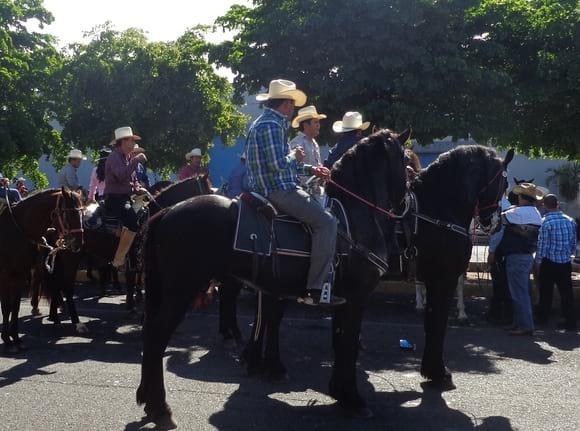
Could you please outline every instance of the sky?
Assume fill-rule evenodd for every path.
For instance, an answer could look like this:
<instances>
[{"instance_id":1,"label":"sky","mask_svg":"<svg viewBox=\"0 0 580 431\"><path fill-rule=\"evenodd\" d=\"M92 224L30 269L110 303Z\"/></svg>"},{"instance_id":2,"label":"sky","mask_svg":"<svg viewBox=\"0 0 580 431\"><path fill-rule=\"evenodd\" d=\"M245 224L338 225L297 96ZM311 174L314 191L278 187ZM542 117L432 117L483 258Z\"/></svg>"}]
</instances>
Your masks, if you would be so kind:
<instances>
[{"instance_id":1,"label":"sky","mask_svg":"<svg viewBox=\"0 0 580 431\"><path fill-rule=\"evenodd\" d=\"M94 27L107 21L111 21L116 29L121 31L131 27L136 27L145 30L152 41L165 41L174 40L182 34L188 28L200 24L212 24L217 17L223 14L234 4L249 4L249 0L44 0L44 5L53 15L56 20L45 30L57 37L59 46L64 46L72 42L79 42L83 40L83 32L90 30ZM208 41L219 42L229 36L220 32L216 34L208 35Z\"/></svg>"}]
</instances>

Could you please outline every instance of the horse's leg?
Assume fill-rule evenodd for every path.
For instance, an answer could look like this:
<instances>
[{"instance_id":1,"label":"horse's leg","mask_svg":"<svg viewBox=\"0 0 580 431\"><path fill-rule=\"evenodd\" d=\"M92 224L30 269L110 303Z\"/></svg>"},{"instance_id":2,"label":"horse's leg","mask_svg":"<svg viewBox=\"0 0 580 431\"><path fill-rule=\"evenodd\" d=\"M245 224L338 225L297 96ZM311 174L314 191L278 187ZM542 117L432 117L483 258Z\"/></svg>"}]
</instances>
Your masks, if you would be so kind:
<instances>
[{"instance_id":1,"label":"horse's leg","mask_svg":"<svg viewBox=\"0 0 580 431\"><path fill-rule=\"evenodd\" d=\"M24 346L21 341L19 336L18 327L18 322L21 299L23 286L26 278L24 273L16 278L12 282L12 290L13 292L11 296L11 308L10 312L11 316L10 321L10 331L9 333L13 343L17 350L24 350Z\"/></svg>"},{"instance_id":2,"label":"horse's leg","mask_svg":"<svg viewBox=\"0 0 580 431\"><path fill-rule=\"evenodd\" d=\"M113 289L117 291L121 290L119 279L118 270L110 264L108 264L108 268L110 269L111 277L112 281Z\"/></svg>"},{"instance_id":3,"label":"horse's leg","mask_svg":"<svg viewBox=\"0 0 580 431\"><path fill-rule=\"evenodd\" d=\"M135 310L135 305L134 296L136 281L136 272L132 270L125 270L126 286L126 309L132 312Z\"/></svg>"},{"instance_id":4,"label":"horse's leg","mask_svg":"<svg viewBox=\"0 0 580 431\"><path fill-rule=\"evenodd\" d=\"M0 285L4 287L0 291L0 302L3 319L2 325L1 336L4 344L4 348L5 352L10 353L14 353L16 350L12 343L9 333L10 326L11 300L10 283L9 276L0 276Z\"/></svg>"},{"instance_id":5,"label":"horse's leg","mask_svg":"<svg viewBox=\"0 0 580 431\"><path fill-rule=\"evenodd\" d=\"M135 288L136 290L135 299L136 303L142 303L143 301L143 272L139 271L137 274L136 280L136 284Z\"/></svg>"},{"instance_id":6,"label":"horse's leg","mask_svg":"<svg viewBox=\"0 0 580 431\"><path fill-rule=\"evenodd\" d=\"M253 324L252 333L242 353L242 358L246 365L248 375L254 375L263 371L264 362L262 353L263 347L263 340L265 332L265 326L264 299L265 295L261 292L257 292L257 301L255 319Z\"/></svg>"},{"instance_id":7,"label":"horse's leg","mask_svg":"<svg viewBox=\"0 0 580 431\"><path fill-rule=\"evenodd\" d=\"M164 385L163 366L163 356L171 336L183 318L193 299L193 295L189 285L160 298L161 303L154 316L146 315L143 336L144 341L143 349L141 383L137 391L137 402L141 404L145 403L145 412L150 420L154 422L160 427L165 426L169 429L174 429L175 424L171 418L171 410L166 401L166 393Z\"/></svg>"},{"instance_id":8,"label":"horse's leg","mask_svg":"<svg viewBox=\"0 0 580 431\"><path fill-rule=\"evenodd\" d=\"M421 374L428 379L434 384L442 389L451 389L455 387L452 381L452 376L445 366L443 356L443 349L447 326L449 304L457 282L457 278L447 278L449 279L426 280L427 292L427 304L424 321L425 339L425 344L421 368Z\"/></svg>"},{"instance_id":9,"label":"horse's leg","mask_svg":"<svg viewBox=\"0 0 580 431\"><path fill-rule=\"evenodd\" d=\"M224 344L240 343L242 339L241 332L238 326L237 319L237 299L241 288L238 281L234 280L229 280L220 286L218 291L219 299L219 332L223 338Z\"/></svg>"},{"instance_id":10,"label":"horse's leg","mask_svg":"<svg viewBox=\"0 0 580 431\"><path fill-rule=\"evenodd\" d=\"M279 329L288 300L282 300L276 297L268 295L265 303L266 311L266 326L265 330L266 342L264 353L264 361L267 373L267 379L273 383L286 383L289 379L286 368L282 362L280 357L279 342Z\"/></svg>"},{"instance_id":11,"label":"horse's leg","mask_svg":"<svg viewBox=\"0 0 580 431\"><path fill-rule=\"evenodd\" d=\"M36 264L34 269L31 272L31 281L30 283L31 287L30 291L31 301L31 308L32 306L31 314L34 316L38 316L42 314L39 309L40 295L40 290L41 282L40 278L42 269L39 264Z\"/></svg>"},{"instance_id":12,"label":"horse's leg","mask_svg":"<svg viewBox=\"0 0 580 431\"><path fill-rule=\"evenodd\" d=\"M101 292L101 296L106 296L107 284L109 283L111 270L108 265L101 267L98 268L99 280L99 285Z\"/></svg>"},{"instance_id":13,"label":"horse's leg","mask_svg":"<svg viewBox=\"0 0 580 431\"><path fill-rule=\"evenodd\" d=\"M425 286L423 282L416 280L415 282L416 304L416 311L419 312L423 312L424 308L425 301L424 300L424 292Z\"/></svg>"},{"instance_id":14,"label":"horse's leg","mask_svg":"<svg viewBox=\"0 0 580 431\"><path fill-rule=\"evenodd\" d=\"M466 322L469 320L465 310L464 296L465 274L462 274L457 281L457 286L456 288L457 298L458 320L461 322Z\"/></svg>"},{"instance_id":15,"label":"horse's leg","mask_svg":"<svg viewBox=\"0 0 580 431\"><path fill-rule=\"evenodd\" d=\"M359 343L359 338L364 307L362 302L349 298L346 304L336 308L333 317L333 329L332 338L334 353L334 361L331 379L329 385L329 394L338 401L339 405L355 417L367 418L372 416L372 412L368 409L364 400L359 394L356 381L356 362L358 357Z\"/></svg>"}]
</instances>

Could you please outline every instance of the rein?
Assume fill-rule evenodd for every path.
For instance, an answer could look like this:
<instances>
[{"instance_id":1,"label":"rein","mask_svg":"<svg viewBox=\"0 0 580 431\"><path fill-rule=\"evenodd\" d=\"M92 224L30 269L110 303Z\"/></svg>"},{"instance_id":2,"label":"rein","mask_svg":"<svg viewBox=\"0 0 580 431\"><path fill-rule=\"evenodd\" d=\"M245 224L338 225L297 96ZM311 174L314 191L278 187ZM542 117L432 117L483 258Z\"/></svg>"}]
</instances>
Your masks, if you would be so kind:
<instances>
[{"instance_id":1,"label":"rein","mask_svg":"<svg viewBox=\"0 0 580 431\"><path fill-rule=\"evenodd\" d=\"M345 193L378 212L387 215L390 219L395 219L399 217L393 211L389 209L385 209L367 200L331 179L329 179L326 181Z\"/></svg>"}]
</instances>

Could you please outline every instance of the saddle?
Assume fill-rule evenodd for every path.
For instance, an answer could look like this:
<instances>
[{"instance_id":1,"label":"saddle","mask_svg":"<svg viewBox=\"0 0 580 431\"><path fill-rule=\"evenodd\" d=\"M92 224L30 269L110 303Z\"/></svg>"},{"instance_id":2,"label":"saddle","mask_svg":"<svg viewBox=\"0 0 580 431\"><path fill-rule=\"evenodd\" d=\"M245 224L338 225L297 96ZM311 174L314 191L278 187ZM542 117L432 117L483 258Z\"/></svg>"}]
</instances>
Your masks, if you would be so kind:
<instances>
[{"instance_id":1,"label":"saddle","mask_svg":"<svg viewBox=\"0 0 580 431\"><path fill-rule=\"evenodd\" d=\"M271 201L254 192L242 194L237 202L238 208L238 214L233 249L240 252L266 256L279 255L306 258L310 258L311 250L311 231L308 226L296 219L279 211ZM350 228L345 210L341 202L331 198L327 207L338 220L338 229L345 237L350 238ZM350 249L350 243L340 235L337 239L337 255L347 255Z\"/></svg>"},{"instance_id":2,"label":"saddle","mask_svg":"<svg viewBox=\"0 0 580 431\"><path fill-rule=\"evenodd\" d=\"M100 230L114 235L119 236L122 228L122 222L116 217L108 215L107 214L103 203L94 203L86 206L83 221L83 227L88 230ZM147 201L139 196L142 199L133 200L132 208L136 213L138 217L138 224L142 225L147 218Z\"/></svg>"}]
</instances>

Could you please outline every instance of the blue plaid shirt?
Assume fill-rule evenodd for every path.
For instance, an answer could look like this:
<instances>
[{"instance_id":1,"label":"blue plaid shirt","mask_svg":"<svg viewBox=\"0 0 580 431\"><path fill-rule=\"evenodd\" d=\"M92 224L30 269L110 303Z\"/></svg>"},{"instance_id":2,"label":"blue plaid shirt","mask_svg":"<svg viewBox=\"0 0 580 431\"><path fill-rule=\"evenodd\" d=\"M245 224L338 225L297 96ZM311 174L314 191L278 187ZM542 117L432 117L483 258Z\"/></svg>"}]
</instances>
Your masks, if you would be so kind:
<instances>
[{"instance_id":1,"label":"blue plaid shirt","mask_svg":"<svg viewBox=\"0 0 580 431\"><path fill-rule=\"evenodd\" d=\"M556 263L567 263L571 261L571 255L574 253L576 245L576 224L574 220L559 211L547 213L543 220L539 233L538 250L535 258L539 261L544 258Z\"/></svg>"},{"instance_id":2,"label":"blue plaid shirt","mask_svg":"<svg viewBox=\"0 0 580 431\"><path fill-rule=\"evenodd\" d=\"M308 171L308 166L298 162L290 153L288 138L289 121L280 113L267 107L263 114L251 125L248 135L246 146L246 150L249 181L253 190L267 197L271 192L297 189L299 184L298 175Z\"/></svg>"}]
</instances>

